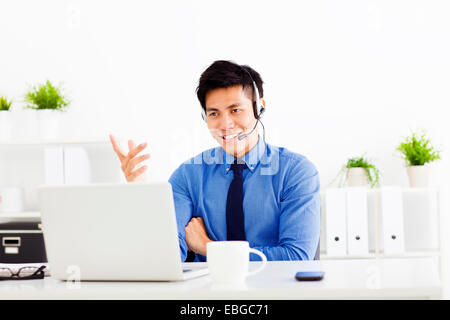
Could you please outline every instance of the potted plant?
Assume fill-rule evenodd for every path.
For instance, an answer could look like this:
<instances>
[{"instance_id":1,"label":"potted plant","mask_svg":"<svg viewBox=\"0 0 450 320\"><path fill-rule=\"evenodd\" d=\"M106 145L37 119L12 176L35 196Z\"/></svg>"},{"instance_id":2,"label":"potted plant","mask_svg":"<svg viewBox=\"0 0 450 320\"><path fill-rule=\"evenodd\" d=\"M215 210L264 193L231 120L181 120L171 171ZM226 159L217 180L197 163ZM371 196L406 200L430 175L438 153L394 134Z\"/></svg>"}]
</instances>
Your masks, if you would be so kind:
<instances>
[{"instance_id":1,"label":"potted plant","mask_svg":"<svg viewBox=\"0 0 450 320\"><path fill-rule=\"evenodd\" d=\"M10 109L12 102L13 101L9 101L6 97L1 96L0 99L0 141L5 141L10 139L11 138L12 126L12 121Z\"/></svg>"},{"instance_id":2,"label":"potted plant","mask_svg":"<svg viewBox=\"0 0 450 320\"><path fill-rule=\"evenodd\" d=\"M368 160L363 157L357 157L348 159L345 166L347 175L347 182L348 186L365 186L370 185L371 189L372 188L379 185L379 178L380 176L378 168Z\"/></svg>"},{"instance_id":3,"label":"potted plant","mask_svg":"<svg viewBox=\"0 0 450 320\"><path fill-rule=\"evenodd\" d=\"M69 104L69 100L63 95L61 88L54 86L48 79L45 83L40 85L31 87L29 91L25 95L26 108L36 110L39 134L40 138L47 139L55 138L58 136L60 127L60 113L66 110L66 108Z\"/></svg>"},{"instance_id":4,"label":"potted plant","mask_svg":"<svg viewBox=\"0 0 450 320\"><path fill-rule=\"evenodd\" d=\"M406 137L402 143L395 149L401 153L407 167L407 171L409 182L411 188L426 187L428 186L429 171L429 167L427 164L436 160L440 159L440 152L434 149L429 139L423 134L420 136L414 133L410 137Z\"/></svg>"},{"instance_id":5,"label":"potted plant","mask_svg":"<svg viewBox=\"0 0 450 320\"><path fill-rule=\"evenodd\" d=\"M367 159L363 157L354 157L348 159L346 164L341 169L336 177L331 184L332 184L338 179L340 180L339 187L341 187L345 184L351 187L358 186L369 186L372 188L379 185L379 181L380 175L379 169Z\"/></svg>"}]
</instances>

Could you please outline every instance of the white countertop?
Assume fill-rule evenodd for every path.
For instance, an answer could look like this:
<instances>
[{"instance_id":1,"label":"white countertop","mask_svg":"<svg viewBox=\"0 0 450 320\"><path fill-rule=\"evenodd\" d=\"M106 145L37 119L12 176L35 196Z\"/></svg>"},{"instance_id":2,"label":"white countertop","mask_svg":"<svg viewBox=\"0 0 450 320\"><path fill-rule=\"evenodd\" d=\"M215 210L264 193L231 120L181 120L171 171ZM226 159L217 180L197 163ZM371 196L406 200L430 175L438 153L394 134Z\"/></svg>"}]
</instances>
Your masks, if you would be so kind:
<instances>
[{"instance_id":1,"label":"white countertop","mask_svg":"<svg viewBox=\"0 0 450 320\"><path fill-rule=\"evenodd\" d=\"M161 299L174 300L253 299L355 299L441 298L442 286L440 277L438 257L418 257L413 258L372 259L269 262L263 271L253 276L248 277L244 287L218 287L213 284L209 275L182 282L62 282L48 277L43 280L0 281L0 300L11 299ZM323 281L299 282L294 277L297 271L316 271L321 270L325 272ZM259 262L251 262L250 269L256 268Z\"/></svg>"}]
</instances>

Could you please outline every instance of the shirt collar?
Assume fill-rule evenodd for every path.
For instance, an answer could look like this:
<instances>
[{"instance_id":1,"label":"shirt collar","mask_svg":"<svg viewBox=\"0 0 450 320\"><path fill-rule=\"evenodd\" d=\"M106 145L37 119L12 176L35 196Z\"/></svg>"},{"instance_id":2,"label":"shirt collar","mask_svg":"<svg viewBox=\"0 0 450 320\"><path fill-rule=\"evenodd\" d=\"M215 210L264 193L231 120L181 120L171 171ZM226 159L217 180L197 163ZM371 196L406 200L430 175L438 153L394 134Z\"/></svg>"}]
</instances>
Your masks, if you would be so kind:
<instances>
[{"instance_id":1,"label":"shirt collar","mask_svg":"<svg viewBox=\"0 0 450 320\"><path fill-rule=\"evenodd\" d=\"M238 159L238 163L246 163L249 170L253 173L256 167L264 153L266 149L266 145L259 135L258 137L258 142L247 154L242 157ZM223 162L225 165L226 174L231 170L231 164L234 163L235 157L225 152L225 150L221 147L223 155Z\"/></svg>"}]
</instances>

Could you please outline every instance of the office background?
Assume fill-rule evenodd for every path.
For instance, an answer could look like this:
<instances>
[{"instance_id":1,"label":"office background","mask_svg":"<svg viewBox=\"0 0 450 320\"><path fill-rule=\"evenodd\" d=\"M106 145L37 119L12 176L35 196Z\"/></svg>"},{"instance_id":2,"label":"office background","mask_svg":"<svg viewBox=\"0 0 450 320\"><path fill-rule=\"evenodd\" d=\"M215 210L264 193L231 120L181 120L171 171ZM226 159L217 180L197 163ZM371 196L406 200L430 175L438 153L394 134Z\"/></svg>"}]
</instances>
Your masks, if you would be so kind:
<instances>
[{"instance_id":1,"label":"office background","mask_svg":"<svg viewBox=\"0 0 450 320\"><path fill-rule=\"evenodd\" d=\"M0 55L0 93L14 100L14 110L23 107L22 96L28 86L49 80L62 84L71 100L71 106L65 115L63 136L72 138L99 137L112 133L125 140L131 138L138 142L147 141L152 157L149 161L149 181L165 181L181 162L205 149L216 145L200 116L200 108L195 92L199 74L216 59L228 59L254 67L264 78L267 107L264 121L267 141L306 155L317 165L323 188L334 178L348 157L366 154L380 168L382 185L409 185L404 164L395 149L402 139L413 131L425 131L441 153L443 159L432 164L431 186L446 187L450 176L450 132L448 128L450 73L450 20L450 3L443 1L279 1L156 1L20 1L1 2L0 37L3 46Z\"/></svg>"}]
</instances>

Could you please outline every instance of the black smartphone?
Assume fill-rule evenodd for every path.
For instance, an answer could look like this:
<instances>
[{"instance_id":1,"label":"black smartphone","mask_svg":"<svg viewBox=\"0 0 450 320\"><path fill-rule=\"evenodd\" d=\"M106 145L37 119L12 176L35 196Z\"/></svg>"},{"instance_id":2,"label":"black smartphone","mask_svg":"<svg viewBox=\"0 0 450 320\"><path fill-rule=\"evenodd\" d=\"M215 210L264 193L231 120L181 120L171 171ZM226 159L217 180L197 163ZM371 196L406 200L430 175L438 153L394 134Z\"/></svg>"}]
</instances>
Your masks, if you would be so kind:
<instances>
[{"instance_id":1,"label":"black smartphone","mask_svg":"<svg viewBox=\"0 0 450 320\"><path fill-rule=\"evenodd\" d=\"M324 272L320 271L307 271L303 272L297 272L295 276L295 278L299 281L315 281L322 280L324 276Z\"/></svg>"}]
</instances>

